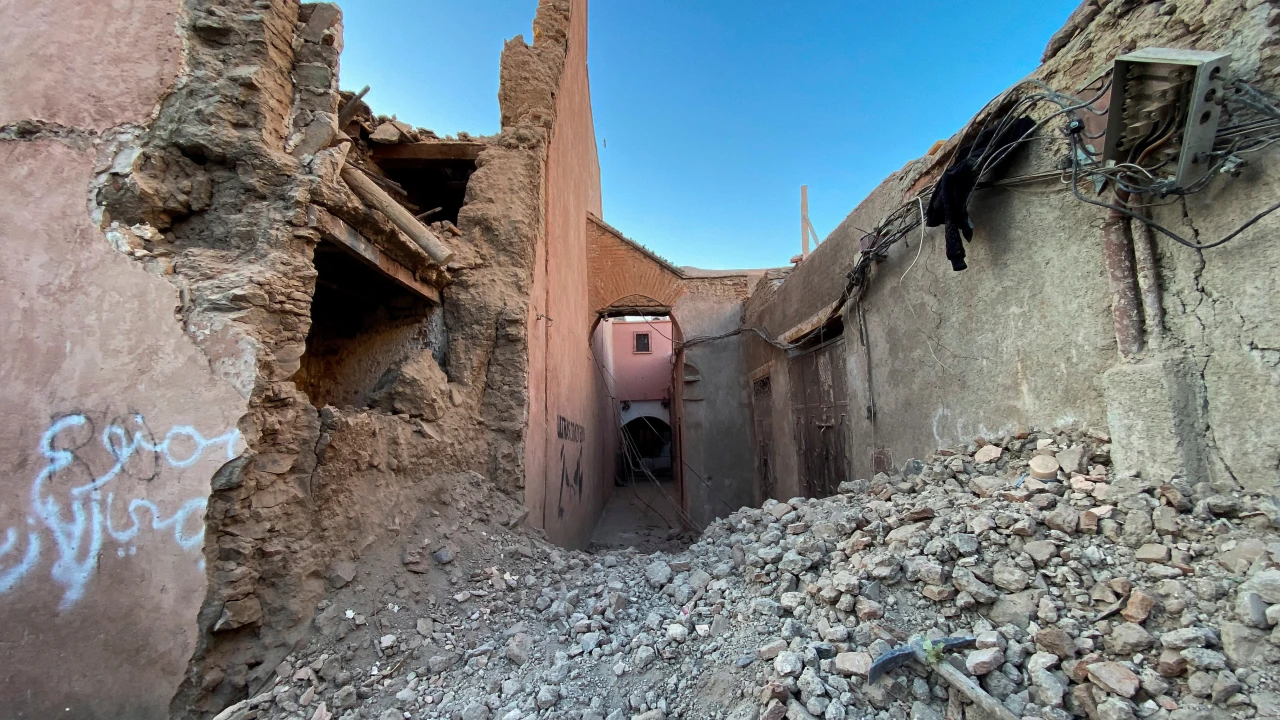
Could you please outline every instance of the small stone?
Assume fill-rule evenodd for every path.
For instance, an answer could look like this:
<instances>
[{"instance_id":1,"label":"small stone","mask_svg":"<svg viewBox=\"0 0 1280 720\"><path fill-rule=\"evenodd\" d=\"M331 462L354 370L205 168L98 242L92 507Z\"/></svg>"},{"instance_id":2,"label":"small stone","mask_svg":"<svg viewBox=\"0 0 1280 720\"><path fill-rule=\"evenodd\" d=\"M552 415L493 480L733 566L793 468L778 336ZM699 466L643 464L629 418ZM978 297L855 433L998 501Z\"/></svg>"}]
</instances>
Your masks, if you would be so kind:
<instances>
[{"instance_id":1,"label":"small stone","mask_svg":"<svg viewBox=\"0 0 1280 720\"><path fill-rule=\"evenodd\" d=\"M330 569L328 580L330 586L336 589L344 587L352 581L356 574L356 564L349 562L340 562L334 562Z\"/></svg>"},{"instance_id":2,"label":"small stone","mask_svg":"<svg viewBox=\"0 0 1280 720\"><path fill-rule=\"evenodd\" d=\"M876 619L882 618L884 614L882 605L865 597L859 596L856 601L855 606L857 616L861 621L865 622Z\"/></svg>"},{"instance_id":3,"label":"small stone","mask_svg":"<svg viewBox=\"0 0 1280 720\"><path fill-rule=\"evenodd\" d=\"M1011 592L1018 592L1024 590L1031 582L1030 576L1015 564L1009 561L1001 561L996 564L993 570L993 581L996 586Z\"/></svg>"},{"instance_id":4,"label":"small stone","mask_svg":"<svg viewBox=\"0 0 1280 720\"><path fill-rule=\"evenodd\" d=\"M649 565L645 571L645 576L648 583L655 588L661 588L668 584L672 578L672 571L669 564L660 560L656 560Z\"/></svg>"},{"instance_id":5,"label":"small stone","mask_svg":"<svg viewBox=\"0 0 1280 720\"><path fill-rule=\"evenodd\" d=\"M1211 671L1222 670L1226 668L1226 657L1221 653L1205 648L1188 648L1180 652L1186 660L1190 668L1194 670Z\"/></svg>"},{"instance_id":6,"label":"small stone","mask_svg":"<svg viewBox=\"0 0 1280 720\"><path fill-rule=\"evenodd\" d=\"M456 556L454 552L447 548L442 548L433 553L433 557L437 563L444 565L453 562Z\"/></svg>"},{"instance_id":7,"label":"small stone","mask_svg":"<svg viewBox=\"0 0 1280 720\"><path fill-rule=\"evenodd\" d=\"M1268 606L1257 592L1241 590L1237 596L1235 612L1238 619L1245 624L1256 628L1267 629L1273 624L1268 620L1267 614Z\"/></svg>"},{"instance_id":8,"label":"small stone","mask_svg":"<svg viewBox=\"0 0 1280 720\"><path fill-rule=\"evenodd\" d=\"M1058 628L1045 628L1038 631L1035 636L1036 647L1061 659L1066 659L1075 656L1076 650L1074 639L1065 631Z\"/></svg>"},{"instance_id":9,"label":"small stone","mask_svg":"<svg viewBox=\"0 0 1280 720\"><path fill-rule=\"evenodd\" d=\"M633 661L636 668L642 670L656 660L657 654L655 650L651 646L645 645L638 648L635 652Z\"/></svg>"},{"instance_id":10,"label":"small stone","mask_svg":"<svg viewBox=\"0 0 1280 720\"><path fill-rule=\"evenodd\" d=\"M669 639L678 643L684 643L688 636L688 630L684 625L678 624L672 624L667 627L666 634Z\"/></svg>"},{"instance_id":11,"label":"small stone","mask_svg":"<svg viewBox=\"0 0 1280 720\"><path fill-rule=\"evenodd\" d=\"M1122 623L1114 628L1109 635L1104 638L1103 642L1108 651L1119 656L1131 656L1152 647L1155 641L1152 635L1139 625L1132 623Z\"/></svg>"},{"instance_id":12,"label":"small stone","mask_svg":"<svg viewBox=\"0 0 1280 720\"><path fill-rule=\"evenodd\" d=\"M1156 544L1144 544L1138 548L1135 554L1135 559L1140 562L1153 563L1163 563L1169 561L1170 553L1168 546Z\"/></svg>"},{"instance_id":13,"label":"small stone","mask_svg":"<svg viewBox=\"0 0 1280 720\"><path fill-rule=\"evenodd\" d=\"M1075 534L1079 521L1079 513L1070 505L1064 502L1060 502L1055 510L1045 516L1044 524L1052 529L1068 534Z\"/></svg>"},{"instance_id":14,"label":"small stone","mask_svg":"<svg viewBox=\"0 0 1280 720\"><path fill-rule=\"evenodd\" d=\"M1061 451L1056 454L1055 458L1060 468L1068 474L1080 472L1082 469L1081 462L1084 457L1085 449L1082 445L1074 445L1069 448Z\"/></svg>"},{"instance_id":15,"label":"small stone","mask_svg":"<svg viewBox=\"0 0 1280 720\"><path fill-rule=\"evenodd\" d=\"M980 464L992 463L998 460L1002 456L1003 450L999 445L988 444L978 449L973 457L975 463Z\"/></svg>"},{"instance_id":16,"label":"small stone","mask_svg":"<svg viewBox=\"0 0 1280 720\"><path fill-rule=\"evenodd\" d=\"M774 659L774 666L775 672L784 677L789 677L798 676L803 669L803 660L799 654L789 651L783 651Z\"/></svg>"},{"instance_id":17,"label":"small stone","mask_svg":"<svg viewBox=\"0 0 1280 720\"><path fill-rule=\"evenodd\" d=\"M1223 623L1221 627L1221 640L1223 651L1234 668L1255 667L1263 658L1263 651L1267 644L1267 634L1239 623Z\"/></svg>"},{"instance_id":18,"label":"small stone","mask_svg":"<svg viewBox=\"0 0 1280 720\"><path fill-rule=\"evenodd\" d=\"M1182 676L1186 672L1187 666L1187 661L1178 650L1166 649L1161 652L1157 662L1157 672L1163 677L1173 678Z\"/></svg>"},{"instance_id":19,"label":"small stone","mask_svg":"<svg viewBox=\"0 0 1280 720\"><path fill-rule=\"evenodd\" d=\"M533 642L532 637L526 633L521 632L512 636L508 642L504 652L505 655L509 660L518 665L523 665L528 662L532 648Z\"/></svg>"},{"instance_id":20,"label":"small stone","mask_svg":"<svg viewBox=\"0 0 1280 720\"><path fill-rule=\"evenodd\" d=\"M757 653L758 657L763 660L771 660L777 657L780 652L787 649L788 644L785 640L777 639L757 649Z\"/></svg>"},{"instance_id":21,"label":"small stone","mask_svg":"<svg viewBox=\"0 0 1280 720\"><path fill-rule=\"evenodd\" d=\"M1127 602L1120 614L1131 623L1141 624L1147 619L1154 605L1155 599L1141 590L1135 589L1131 593Z\"/></svg>"},{"instance_id":22,"label":"small stone","mask_svg":"<svg viewBox=\"0 0 1280 720\"><path fill-rule=\"evenodd\" d=\"M1052 541L1046 540L1039 540L1025 543L1022 550L1030 556L1037 566L1044 567L1050 560L1058 555L1058 548Z\"/></svg>"},{"instance_id":23,"label":"small stone","mask_svg":"<svg viewBox=\"0 0 1280 720\"><path fill-rule=\"evenodd\" d=\"M1233 673L1227 670L1219 672L1212 686L1211 691L1210 698L1214 703L1221 704L1225 703L1242 690L1242 685Z\"/></svg>"},{"instance_id":24,"label":"small stone","mask_svg":"<svg viewBox=\"0 0 1280 720\"><path fill-rule=\"evenodd\" d=\"M868 673L872 664L872 659L869 653L863 652L844 652L836 655L834 664L837 673L847 676L859 675L864 677Z\"/></svg>"},{"instance_id":25,"label":"small stone","mask_svg":"<svg viewBox=\"0 0 1280 720\"><path fill-rule=\"evenodd\" d=\"M996 591L976 577L970 568L964 567L957 567L953 572L952 583L959 591L966 592L978 603L984 604L993 602L1000 596Z\"/></svg>"},{"instance_id":26,"label":"small stone","mask_svg":"<svg viewBox=\"0 0 1280 720\"><path fill-rule=\"evenodd\" d=\"M1118 662L1102 662L1089 665L1087 669L1089 680L1106 691L1125 697L1132 697L1140 687L1139 677Z\"/></svg>"},{"instance_id":27,"label":"small stone","mask_svg":"<svg viewBox=\"0 0 1280 720\"><path fill-rule=\"evenodd\" d=\"M552 685L542 685L536 696L536 701L537 707L544 710L553 707L559 700L559 692L558 688Z\"/></svg>"},{"instance_id":28,"label":"small stone","mask_svg":"<svg viewBox=\"0 0 1280 720\"><path fill-rule=\"evenodd\" d=\"M998 648L993 647L971 651L965 658L966 667L971 674L977 676L984 675L1001 666L1005 660L1003 652Z\"/></svg>"},{"instance_id":29,"label":"small stone","mask_svg":"<svg viewBox=\"0 0 1280 720\"><path fill-rule=\"evenodd\" d=\"M1096 716L1097 720L1135 720L1136 716L1132 705L1129 701L1116 697L1109 697L1097 704Z\"/></svg>"},{"instance_id":30,"label":"small stone","mask_svg":"<svg viewBox=\"0 0 1280 720\"><path fill-rule=\"evenodd\" d=\"M1263 601L1269 604L1275 604L1280 603L1280 569L1270 569L1259 572L1248 578L1241 587L1242 591L1256 592Z\"/></svg>"}]
</instances>

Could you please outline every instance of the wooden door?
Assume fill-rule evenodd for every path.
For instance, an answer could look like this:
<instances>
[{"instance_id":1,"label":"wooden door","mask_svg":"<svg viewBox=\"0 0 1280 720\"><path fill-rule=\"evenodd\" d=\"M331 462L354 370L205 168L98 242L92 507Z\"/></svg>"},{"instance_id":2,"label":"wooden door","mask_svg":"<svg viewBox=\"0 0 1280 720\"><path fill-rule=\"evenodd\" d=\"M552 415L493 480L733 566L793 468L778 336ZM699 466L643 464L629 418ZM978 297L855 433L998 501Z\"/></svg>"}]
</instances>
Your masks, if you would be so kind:
<instances>
[{"instance_id":1,"label":"wooden door","mask_svg":"<svg viewBox=\"0 0 1280 720\"><path fill-rule=\"evenodd\" d=\"M840 483L848 479L848 398L843 339L839 339L791 359L789 372L792 389L792 403L800 485L807 497L825 497L835 493Z\"/></svg>"}]
</instances>

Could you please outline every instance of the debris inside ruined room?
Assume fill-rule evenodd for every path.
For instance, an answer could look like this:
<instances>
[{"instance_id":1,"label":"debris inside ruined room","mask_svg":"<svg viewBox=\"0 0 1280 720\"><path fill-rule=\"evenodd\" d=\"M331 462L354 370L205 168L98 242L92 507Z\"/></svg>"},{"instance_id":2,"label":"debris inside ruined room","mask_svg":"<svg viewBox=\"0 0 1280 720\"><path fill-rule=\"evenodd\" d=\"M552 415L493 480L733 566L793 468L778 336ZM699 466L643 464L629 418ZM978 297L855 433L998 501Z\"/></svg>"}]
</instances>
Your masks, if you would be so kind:
<instances>
[{"instance_id":1,"label":"debris inside ruined room","mask_svg":"<svg viewBox=\"0 0 1280 720\"><path fill-rule=\"evenodd\" d=\"M716 271L673 264L605 219L587 65L587 0L531 0L532 33L506 41L498 60L499 131L445 136L400 120L372 88L343 88L341 4L292 0L83 3L57 1L0 10L0 141L0 236L9 259L0 270L7 406L0 433L7 476L0 518L0 644L12 659L0 674L0 714L11 717L255 720L957 720L985 718L1194 720L1280 718L1280 244L1280 6L1272 0L1085 0L1048 43L1041 66L880 185L820 239L801 186L801 250L787 267Z\"/></svg>"}]
</instances>

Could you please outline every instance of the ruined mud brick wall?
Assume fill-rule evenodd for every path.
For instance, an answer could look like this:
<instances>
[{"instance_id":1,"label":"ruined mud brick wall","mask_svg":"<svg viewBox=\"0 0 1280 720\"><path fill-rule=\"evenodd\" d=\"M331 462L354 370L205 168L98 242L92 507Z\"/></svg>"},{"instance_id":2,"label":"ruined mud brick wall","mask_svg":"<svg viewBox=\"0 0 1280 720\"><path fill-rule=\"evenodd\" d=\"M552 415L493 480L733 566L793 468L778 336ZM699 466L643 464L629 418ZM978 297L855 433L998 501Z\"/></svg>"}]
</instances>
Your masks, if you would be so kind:
<instances>
[{"instance_id":1,"label":"ruined mud brick wall","mask_svg":"<svg viewBox=\"0 0 1280 720\"><path fill-rule=\"evenodd\" d=\"M391 364L382 378L320 408L296 383L313 383L317 365L303 371L317 279L314 247L339 219L406 265L391 221L357 200L337 177L348 145L325 148L337 122L341 14L334 4L190 1L134 3L126 14L66 2L36 11L6 11L0 142L10 198L34 192L37 202L0 209L4 241L15 261L5 266L6 346L21 348L4 367L6 386L32 389L6 406L6 467L10 469L0 542L0 604L12 621L0 639L14 662L5 667L6 706L22 717L205 717L255 690L306 632L326 584L342 585L364 547L390 537L470 470L517 491L523 478L523 428L527 418L527 303L535 245L544 232L546 144L553 113L538 114L528 79L504 77L503 108L525 108L481 154L459 220L462 262L450 269L417 267L418 280L442 288L444 308L392 341L374 365ZM558 82L566 35L548 35L531 80ZM547 2L535 27L556 28Z\"/></svg>"},{"instance_id":2,"label":"ruined mud brick wall","mask_svg":"<svg viewBox=\"0 0 1280 720\"><path fill-rule=\"evenodd\" d=\"M1280 400L1274 339L1279 332L1276 217L1268 217L1224 247L1198 253L1157 235L1155 246L1164 312L1162 334L1136 362L1122 361L1115 343L1100 232L1104 211L1077 201L1070 193L1030 186L1020 191L994 189L977 192L970 207L976 228L965 272L953 273L943 257L942 228L907 235L872 272L869 291L861 303L843 314L854 477L864 477L940 446L1001 434L1022 426L1072 423L1110 428L1118 471L1167 477L1174 474L1227 487L1275 489L1280 450ZM1045 62L1032 76L1071 93L1122 53L1149 46L1223 50L1232 53L1231 74L1272 92L1277 88L1280 7L1258 0L1145 2L1085 2L1049 44ZM883 182L777 290L748 314L748 321L781 336L826 313L856 258L862 228L874 226L936 173L957 141L953 139L939 154L912 162ZM1241 178L1217 180L1208 191L1153 210L1156 221L1203 242L1219 238L1274 200L1280 178L1280 154L1273 149L1255 154ZM786 373L783 354L754 340L755 367L772 366L775 383ZM1032 153L1009 166L1010 175L1049 166L1056 159ZM774 416L789 417L788 400L774 385ZM783 425L775 424L774 442L787 442Z\"/></svg>"}]
</instances>

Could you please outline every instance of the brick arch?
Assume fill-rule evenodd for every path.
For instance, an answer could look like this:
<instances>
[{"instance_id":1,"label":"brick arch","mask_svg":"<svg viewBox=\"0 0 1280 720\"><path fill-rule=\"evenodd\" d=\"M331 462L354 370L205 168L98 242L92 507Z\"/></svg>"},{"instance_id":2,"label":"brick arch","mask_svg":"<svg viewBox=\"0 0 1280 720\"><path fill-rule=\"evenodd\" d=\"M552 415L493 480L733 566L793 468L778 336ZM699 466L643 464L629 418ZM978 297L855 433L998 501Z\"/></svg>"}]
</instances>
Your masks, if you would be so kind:
<instances>
[{"instance_id":1,"label":"brick arch","mask_svg":"<svg viewBox=\"0 0 1280 720\"><path fill-rule=\"evenodd\" d=\"M596 316L610 307L627 308L649 308L670 310L683 293L683 273L677 268L623 235L593 215L589 215L587 222L588 296L591 315Z\"/></svg>"}]
</instances>

